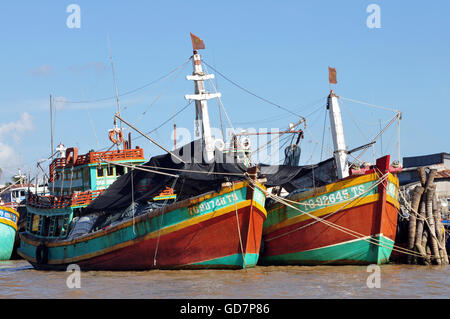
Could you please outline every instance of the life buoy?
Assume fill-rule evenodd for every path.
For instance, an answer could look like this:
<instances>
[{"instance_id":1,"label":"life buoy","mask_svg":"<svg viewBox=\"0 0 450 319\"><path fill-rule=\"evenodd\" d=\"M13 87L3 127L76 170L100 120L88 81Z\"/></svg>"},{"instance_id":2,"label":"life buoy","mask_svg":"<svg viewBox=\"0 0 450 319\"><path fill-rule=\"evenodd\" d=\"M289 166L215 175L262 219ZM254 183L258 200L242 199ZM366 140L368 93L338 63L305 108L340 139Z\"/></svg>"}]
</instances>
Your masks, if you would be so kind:
<instances>
[{"instance_id":1,"label":"life buoy","mask_svg":"<svg viewBox=\"0 0 450 319\"><path fill-rule=\"evenodd\" d=\"M114 144L120 145L123 141L123 134L121 130L117 128L109 130L109 137L110 141ZM117 139L116 140L115 135L117 135Z\"/></svg>"},{"instance_id":2,"label":"life buoy","mask_svg":"<svg viewBox=\"0 0 450 319\"><path fill-rule=\"evenodd\" d=\"M37 264L41 265L43 264L47 264L48 260L48 247L43 243L42 243L37 247L36 252L36 258Z\"/></svg>"},{"instance_id":3,"label":"life buoy","mask_svg":"<svg viewBox=\"0 0 450 319\"><path fill-rule=\"evenodd\" d=\"M75 147L71 147L73 148L67 148L66 153L66 164L75 164L77 160L78 156L78 149Z\"/></svg>"}]
</instances>

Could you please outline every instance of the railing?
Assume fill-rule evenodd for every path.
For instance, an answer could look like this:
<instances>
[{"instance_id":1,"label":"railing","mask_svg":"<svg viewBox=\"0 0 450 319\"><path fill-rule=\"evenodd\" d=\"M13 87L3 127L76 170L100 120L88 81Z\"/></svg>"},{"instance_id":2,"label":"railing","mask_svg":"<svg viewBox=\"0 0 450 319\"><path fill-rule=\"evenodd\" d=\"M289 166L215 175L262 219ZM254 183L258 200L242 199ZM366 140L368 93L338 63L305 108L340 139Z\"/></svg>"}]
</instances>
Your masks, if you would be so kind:
<instances>
[{"instance_id":1,"label":"railing","mask_svg":"<svg viewBox=\"0 0 450 319\"><path fill-rule=\"evenodd\" d=\"M68 166L76 166L88 164L93 163L98 163L104 161L136 160L144 159L144 150L140 148L130 149L110 151L100 152L90 152L86 154L78 156L76 161L74 164L66 162L66 158L57 158L53 160L49 167L50 181L53 181L54 177L54 173L57 168L62 168Z\"/></svg>"},{"instance_id":2,"label":"railing","mask_svg":"<svg viewBox=\"0 0 450 319\"><path fill-rule=\"evenodd\" d=\"M62 208L80 206L86 206L92 201L98 197L104 190L96 190L92 191L87 191L83 192L75 193L70 196L65 195L61 197L51 195L41 196L37 196L34 194L30 194L27 199L27 204L33 207L40 208L51 209L58 208Z\"/></svg>"},{"instance_id":3,"label":"railing","mask_svg":"<svg viewBox=\"0 0 450 319\"><path fill-rule=\"evenodd\" d=\"M14 209L18 207L19 205L19 203L15 202L1 202L0 200L0 206L2 206L9 207Z\"/></svg>"},{"instance_id":4,"label":"railing","mask_svg":"<svg viewBox=\"0 0 450 319\"><path fill-rule=\"evenodd\" d=\"M27 198L27 204L33 207L40 208L48 209L59 208L64 208L70 206L71 200L71 196L63 195L65 196L56 196L50 195L40 196L33 194L29 194Z\"/></svg>"},{"instance_id":5,"label":"railing","mask_svg":"<svg viewBox=\"0 0 450 319\"><path fill-rule=\"evenodd\" d=\"M128 149L117 151L95 152L88 153L89 157L89 163L96 163L104 161L114 161L125 160L144 159L144 151L140 147L135 149Z\"/></svg>"},{"instance_id":6,"label":"railing","mask_svg":"<svg viewBox=\"0 0 450 319\"><path fill-rule=\"evenodd\" d=\"M104 190L95 190L93 191L88 191L74 194L73 193L71 206L83 206L87 205L92 201L98 197Z\"/></svg>"}]
</instances>

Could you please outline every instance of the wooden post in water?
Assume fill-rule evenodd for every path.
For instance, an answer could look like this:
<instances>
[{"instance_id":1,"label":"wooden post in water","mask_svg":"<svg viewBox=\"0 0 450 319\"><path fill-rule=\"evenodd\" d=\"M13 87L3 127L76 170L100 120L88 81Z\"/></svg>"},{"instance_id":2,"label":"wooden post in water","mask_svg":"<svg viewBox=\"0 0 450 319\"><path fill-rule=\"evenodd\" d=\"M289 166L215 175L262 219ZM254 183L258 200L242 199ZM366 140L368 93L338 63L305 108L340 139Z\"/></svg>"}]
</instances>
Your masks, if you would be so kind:
<instances>
[{"instance_id":1,"label":"wooden post in water","mask_svg":"<svg viewBox=\"0 0 450 319\"><path fill-rule=\"evenodd\" d=\"M436 193L436 185L434 181L437 171L436 169L429 169L428 175L426 167L421 167L417 169L420 185L413 188L408 188L407 191L410 196L409 199L404 198L404 200L409 201L408 209L410 210L409 218L407 244L407 249L411 251L414 250L418 251L424 264L427 265L434 263L441 265L449 264L449 260L445 245L445 234L443 230L441 211L441 206ZM408 264L417 263L417 258L408 254L407 261Z\"/></svg>"},{"instance_id":2,"label":"wooden post in water","mask_svg":"<svg viewBox=\"0 0 450 319\"><path fill-rule=\"evenodd\" d=\"M432 205L433 207L433 213L435 225L435 229L439 250L442 265L443 264L449 264L449 262L445 244L445 232L443 228L441 212L441 206L438 200L438 198L436 192L435 193L433 199Z\"/></svg>"},{"instance_id":3,"label":"wooden post in water","mask_svg":"<svg viewBox=\"0 0 450 319\"><path fill-rule=\"evenodd\" d=\"M407 248L410 250L414 250L414 247L416 235L416 227L417 221L416 214L418 211L419 206L422 194L423 194L424 190L424 188L420 186L416 186L413 193L411 206L412 210L409 215L408 234L408 244ZM408 256L407 260L409 265L413 262L413 257L412 255L408 255Z\"/></svg>"},{"instance_id":4,"label":"wooden post in water","mask_svg":"<svg viewBox=\"0 0 450 319\"><path fill-rule=\"evenodd\" d=\"M421 243L422 246L424 251L423 254L423 263L426 265L430 265L431 263L431 259L430 257L431 253L430 244L428 240L429 238L429 232L427 227L423 232Z\"/></svg>"},{"instance_id":5,"label":"wooden post in water","mask_svg":"<svg viewBox=\"0 0 450 319\"><path fill-rule=\"evenodd\" d=\"M423 244L423 235L424 231L425 211L425 205L423 201L421 201L419 207L419 214L417 222L417 228L416 233L415 246L420 254L423 256L424 260L426 259L426 248Z\"/></svg>"},{"instance_id":6,"label":"wooden post in water","mask_svg":"<svg viewBox=\"0 0 450 319\"><path fill-rule=\"evenodd\" d=\"M421 167L419 168L418 169L419 180L420 180L422 186L424 187L426 183L426 176L425 167Z\"/></svg>"},{"instance_id":7,"label":"wooden post in water","mask_svg":"<svg viewBox=\"0 0 450 319\"><path fill-rule=\"evenodd\" d=\"M429 238L431 245L431 249L437 264L441 265L441 260L439 250L438 242L436 236L435 220L434 220L432 204L435 190L435 187L429 186L429 189L427 189L426 204L426 214L429 227L430 238ZM430 171L429 177L427 181L427 185L429 185L428 181L432 178L434 178Z\"/></svg>"}]
</instances>

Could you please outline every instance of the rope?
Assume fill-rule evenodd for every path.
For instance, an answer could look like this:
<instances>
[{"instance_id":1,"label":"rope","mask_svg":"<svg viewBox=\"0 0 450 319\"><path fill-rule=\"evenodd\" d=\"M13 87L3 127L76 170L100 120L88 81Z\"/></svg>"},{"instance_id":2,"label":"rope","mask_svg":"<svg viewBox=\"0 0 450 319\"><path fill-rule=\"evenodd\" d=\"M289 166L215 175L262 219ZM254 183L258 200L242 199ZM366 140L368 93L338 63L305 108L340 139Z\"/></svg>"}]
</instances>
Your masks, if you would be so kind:
<instances>
[{"instance_id":1,"label":"rope","mask_svg":"<svg viewBox=\"0 0 450 319\"><path fill-rule=\"evenodd\" d=\"M243 261L243 265L245 269L246 267L245 258L245 254L242 241L238 215L237 204L236 200L237 196L236 195L234 186L234 182L232 182L233 192L234 194L233 199L235 207L235 213L236 217L237 227L239 238L242 255Z\"/></svg>"},{"instance_id":2,"label":"rope","mask_svg":"<svg viewBox=\"0 0 450 319\"><path fill-rule=\"evenodd\" d=\"M141 166L134 166L121 163L117 163L110 161L107 160L102 157L100 157L101 160L107 163L111 163L115 165L131 168L135 169L152 173L164 175L172 177L180 177L177 175L175 175L163 172L146 169Z\"/></svg>"},{"instance_id":3,"label":"rope","mask_svg":"<svg viewBox=\"0 0 450 319\"><path fill-rule=\"evenodd\" d=\"M423 257L418 253L405 248L394 245L392 247L381 244L381 240L373 238L369 239L364 238L366 235L357 232L342 226L333 223L325 220L325 218L320 218L301 210L298 208L289 204L289 202L282 198L278 196L271 194L264 190L263 191L267 196L273 198L274 200L302 213L305 214L319 222L323 222L325 225L329 226L356 238L361 239L375 245L393 250L401 253L408 254L419 257ZM253 181L249 180L254 186ZM381 179L385 178L384 175ZM357 196L360 197L361 195Z\"/></svg>"},{"instance_id":4,"label":"rope","mask_svg":"<svg viewBox=\"0 0 450 319\"><path fill-rule=\"evenodd\" d=\"M190 58L182 64L177 67L173 70L157 79L150 82L142 86L137 88L118 95L120 97L131 94L140 90L156 83L172 74L189 62L190 62ZM93 103L105 101L112 100L116 99L115 95L114 97L108 97L90 100L72 101L67 101L65 100L61 102L67 103L74 104ZM57 98L52 100L57 101Z\"/></svg>"},{"instance_id":5,"label":"rope","mask_svg":"<svg viewBox=\"0 0 450 319\"><path fill-rule=\"evenodd\" d=\"M220 111L222 108L227 119L228 123L232 129L233 133L236 133L234 126L230 119L222 102L220 97L217 97L219 109L219 113L221 122L221 127L222 125L221 113ZM217 89L213 82L212 83L212 79L209 79L209 81L213 88L216 93L218 93ZM202 61L204 64L205 69L207 74L209 73L208 70L206 62ZM223 126L222 128L222 132L224 140L226 137L224 134L223 130Z\"/></svg>"},{"instance_id":6,"label":"rope","mask_svg":"<svg viewBox=\"0 0 450 319\"><path fill-rule=\"evenodd\" d=\"M379 179L380 180L369 188L369 189L352 199L348 199L342 203L348 202L346 204L341 207L336 211L322 218L322 220L328 218L344 209L347 206L366 194L383 182L388 178L388 174L386 174L386 175ZM299 227L286 233L281 234L275 237L271 238L265 241L270 241L284 236L317 223L320 220L317 220L307 224ZM304 205L306 210L306 206L310 206L311 207L313 205L306 203L300 203L295 201L289 200L285 198L284 200L289 203L301 205ZM314 204L317 206L329 206L325 204L319 205Z\"/></svg>"},{"instance_id":7,"label":"rope","mask_svg":"<svg viewBox=\"0 0 450 319\"><path fill-rule=\"evenodd\" d=\"M156 131L163 126L169 122L173 119L179 114L189 107L192 103L193 102L192 100L182 108L172 116L157 127L145 134L147 134L147 135L152 133ZM144 136L140 135L139 136L134 139L137 139L142 137Z\"/></svg>"},{"instance_id":8,"label":"rope","mask_svg":"<svg viewBox=\"0 0 450 319\"><path fill-rule=\"evenodd\" d=\"M207 63L208 62L203 61L203 63L210 67L212 69L226 80L247 93L265 102L285 111L302 119L302 121L306 122L306 119L302 116L293 112L287 108L273 102L269 101L269 100L258 95L252 92L233 81L224 75L216 69Z\"/></svg>"},{"instance_id":9,"label":"rope","mask_svg":"<svg viewBox=\"0 0 450 319\"><path fill-rule=\"evenodd\" d=\"M352 102L361 104L374 107L377 108L386 110L393 111L397 113L400 113L400 111L396 109L390 108L383 106L373 104L365 102L352 99L339 96L340 99L345 100Z\"/></svg>"},{"instance_id":10,"label":"rope","mask_svg":"<svg viewBox=\"0 0 450 319\"><path fill-rule=\"evenodd\" d=\"M156 259L158 251L160 239L160 237L162 226L164 214L161 214L161 216L158 233L157 242L156 246L155 251L153 262L153 265L156 266ZM171 188L173 189L175 186L178 180L179 179L175 179L173 183L172 184ZM166 199L163 204L164 205L168 203L166 202L170 199Z\"/></svg>"},{"instance_id":11,"label":"rope","mask_svg":"<svg viewBox=\"0 0 450 319\"><path fill-rule=\"evenodd\" d=\"M383 129L378 135L373 138L371 142L374 142L388 129L399 116L402 113L397 113L394 117ZM369 147L368 145L355 159L357 162L361 156L366 152Z\"/></svg>"},{"instance_id":12,"label":"rope","mask_svg":"<svg viewBox=\"0 0 450 319\"><path fill-rule=\"evenodd\" d=\"M137 122L138 122L145 116L148 111L161 97L168 88L173 84L180 74L183 69L184 68L181 68L174 77L171 82L170 82L165 86L161 92L152 102L145 110L141 115L136 121ZM182 65L185 66L187 62L186 63Z\"/></svg>"},{"instance_id":13,"label":"rope","mask_svg":"<svg viewBox=\"0 0 450 319\"><path fill-rule=\"evenodd\" d=\"M134 168L132 168L131 175L131 199L132 203L133 217L133 231L134 235L136 235L135 226L135 210L134 193Z\"/></svg>"},{"instance_id":14,"label":"rope","mask_svg":"<svg viewBox=\"0 0 450 319\"><path fill-rule=\"evenodd\" d=\"M172 171L191 172L191 173L206 174L224 175L231 176L239 176L244 177L245 175L245 173L231 173L215 172L211 172L191 170L186 169L168 168L155 166L147 165L144 164L143 166L146 167L158 169L160 169Z\"/></svg>"}]
</instances>

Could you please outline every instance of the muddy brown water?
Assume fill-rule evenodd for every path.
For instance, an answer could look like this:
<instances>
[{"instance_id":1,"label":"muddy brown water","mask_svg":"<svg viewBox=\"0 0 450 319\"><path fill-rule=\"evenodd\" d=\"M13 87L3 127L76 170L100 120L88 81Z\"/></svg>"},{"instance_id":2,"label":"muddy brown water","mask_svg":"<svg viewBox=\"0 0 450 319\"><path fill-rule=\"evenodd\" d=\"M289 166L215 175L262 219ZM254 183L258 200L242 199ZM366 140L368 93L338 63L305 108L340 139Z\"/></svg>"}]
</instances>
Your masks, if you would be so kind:
<instances>
[{"instance_id":1,"label":"muddy brown water","mask_svg":"<svg viewBox=\"0 0 450 319\"><path fill-rule=\"evenodd\" d=\"M56 271L36 271L24 260L0 262L0 298L80 299L103 298L138 298L182 298L219 298L241 299L256 298L260 299L301 298L311 299L336 298L450 298L450 266L381 265L379 269L379 288L369 288L367 282L376 283L373 279L374 272L368 272L367 266L272 266L268 267L258 266L254 268L241 270L163 270L113 272L109 271L88 271L80 273L80 288L68 288L67 281L72 272Z\"/></svg>"}]
</instances>

